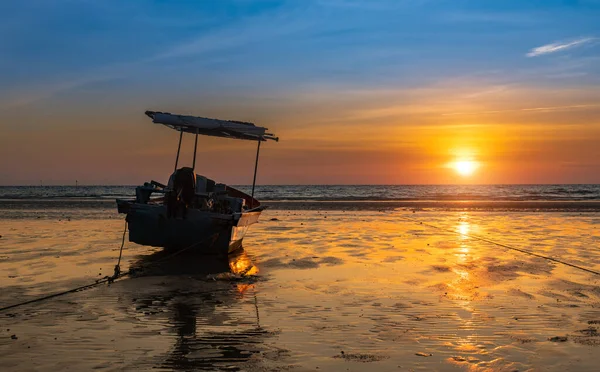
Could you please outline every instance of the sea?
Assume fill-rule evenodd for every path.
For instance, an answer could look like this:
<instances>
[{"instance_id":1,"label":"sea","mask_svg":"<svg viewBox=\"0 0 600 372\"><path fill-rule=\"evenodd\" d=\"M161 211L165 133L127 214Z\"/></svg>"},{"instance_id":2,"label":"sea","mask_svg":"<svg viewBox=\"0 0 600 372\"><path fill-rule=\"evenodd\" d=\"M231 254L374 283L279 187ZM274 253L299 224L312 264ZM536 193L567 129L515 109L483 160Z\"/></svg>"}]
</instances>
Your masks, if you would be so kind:
<instances>
[{"instance_id":1,"label":"sea","mask_svg":"<svg viewBox=\"0 0 600 372\"><path fill-rule=\"evenodd\" d=\"M600 184L546 184L544 185L260 185L255 188L255 198L264 201L600 201ZM135 186L0 186L0 200L45 199L103 199L126 198L135 196ZM233 186L247 193L251 193L251 186L245 185Z\"/></svg>"}]
</instances>

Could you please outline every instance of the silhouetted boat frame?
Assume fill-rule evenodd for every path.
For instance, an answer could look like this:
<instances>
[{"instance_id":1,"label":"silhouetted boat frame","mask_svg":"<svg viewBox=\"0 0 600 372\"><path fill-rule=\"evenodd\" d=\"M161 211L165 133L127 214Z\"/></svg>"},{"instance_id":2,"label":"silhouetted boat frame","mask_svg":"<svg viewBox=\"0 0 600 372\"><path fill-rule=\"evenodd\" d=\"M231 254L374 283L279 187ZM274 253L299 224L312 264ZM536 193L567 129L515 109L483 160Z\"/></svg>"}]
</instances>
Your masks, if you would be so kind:
<instances>
[{"instance_id":1,"label":"silhouetted boat frame","mask_svg":"<svg viewBox=\"0 0 600 372\"><path fill-rule=\"evenodd\" d=\"M117 199L118 212L127 214L129 241L139 244L174 249L193 247L194 250L206 253L225 255L241 247L243 239L250 225L255 224L264 208L254 196L257 169L261 142L278 139L265 128L256 126L252 123L214 119L150 111L145 112L156 124L162 124L180 132L174 173L170 177L167 185L152 181L136 188L136 200ZM227 185L216 183L212 180L195 173L195 169L198 135L204 135L236 139L258 141L252 189L252 194L248 195ZM193 166L177 169L183 133L195 134ZM162 197L151 198L152 194L162 194Z\"/></svg>"}]
</instances>

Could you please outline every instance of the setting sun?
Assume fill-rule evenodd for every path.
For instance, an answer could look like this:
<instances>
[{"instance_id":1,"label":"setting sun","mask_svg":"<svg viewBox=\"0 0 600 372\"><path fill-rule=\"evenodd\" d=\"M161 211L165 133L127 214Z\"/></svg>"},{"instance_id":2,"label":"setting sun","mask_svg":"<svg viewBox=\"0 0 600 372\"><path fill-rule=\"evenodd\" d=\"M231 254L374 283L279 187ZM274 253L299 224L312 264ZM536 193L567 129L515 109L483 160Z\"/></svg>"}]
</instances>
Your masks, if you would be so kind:
<instances>
[{"instance_id":1,"label":"setting sun","mask_svg":"<svg viewBox=\"0 0 600 372\"><path fill-rule=\"evenodd\" d=\"M479 164L477 162L469 160L464 160L466 161L458 161L453 164L455 171L461 175L466 176L473 174L476 169L477 169Z\"/></svg>"}]
</instances>

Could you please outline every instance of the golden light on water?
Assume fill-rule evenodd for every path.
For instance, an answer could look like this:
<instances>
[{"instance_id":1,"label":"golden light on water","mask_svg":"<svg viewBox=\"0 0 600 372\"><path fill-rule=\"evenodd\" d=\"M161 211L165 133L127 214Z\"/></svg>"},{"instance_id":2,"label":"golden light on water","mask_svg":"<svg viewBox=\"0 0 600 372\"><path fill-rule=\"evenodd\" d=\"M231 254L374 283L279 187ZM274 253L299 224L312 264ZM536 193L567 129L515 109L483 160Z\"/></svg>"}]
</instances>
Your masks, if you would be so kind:
<instances>
[{"instance_id":1,"label":"golden light on water","mask_svg":"<svg viewBox=\"0 0 600 372\"><path fill-rule=\"evenodd\" d=\"M242 275L254 275L258 273L258 270L256 266L254 266L247 258L242 260L237 260L233 262L230 262L230 267L231 271L235 274Z\"/></svg>"},{"instance_id":2,"label":"golden light on water","mask_svg":"<svg viewBox=\"0 0 600 372\"><path fill-rule=\"evenodd\" d=\"M248 256L243 250L234 255L229 255L229 265L232 273L239 275L246 276L256 275L259 270L252 262Z\"/></svg>"},{"instance_id":3,"label":"golden light on water","mask_svg":"<svg viewBox=\"0 0 600 372\"><path fill-rule=\"evenodd\" d=\"M459 224L456 229L459 234L461 234L461 238L463 239L467 238L470 230L469 222L465 221L460 221Z\"/></svg>"}]
</instances>

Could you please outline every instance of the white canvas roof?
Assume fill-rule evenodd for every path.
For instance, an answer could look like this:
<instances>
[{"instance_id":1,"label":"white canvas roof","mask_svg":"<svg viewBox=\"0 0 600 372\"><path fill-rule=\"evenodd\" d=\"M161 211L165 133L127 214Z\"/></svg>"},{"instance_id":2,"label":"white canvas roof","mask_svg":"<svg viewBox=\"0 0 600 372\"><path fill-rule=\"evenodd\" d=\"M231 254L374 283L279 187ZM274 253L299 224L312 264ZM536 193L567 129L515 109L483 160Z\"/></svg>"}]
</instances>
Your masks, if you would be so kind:
<instances>
[{"instance_id":1,"label":"white canvas roof","mask_svg":"<svg viewBox=\"0 0 600 372\"><path fill-rule=\"evenodd\" d=\"M267 128L257 126L252 123L237 121L215 119L200 117L182 115L153 111L146 111L145 114L153 119L153 123L162 124L177 130L190 133L237 139L261 141L272 140L279 141L272 133L266 133Z\"/></svg>"}]
</instances>

